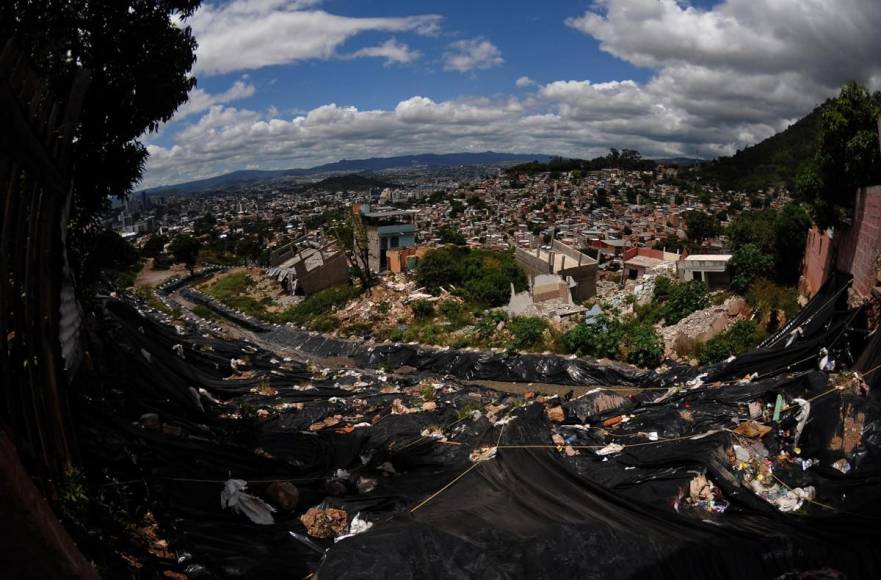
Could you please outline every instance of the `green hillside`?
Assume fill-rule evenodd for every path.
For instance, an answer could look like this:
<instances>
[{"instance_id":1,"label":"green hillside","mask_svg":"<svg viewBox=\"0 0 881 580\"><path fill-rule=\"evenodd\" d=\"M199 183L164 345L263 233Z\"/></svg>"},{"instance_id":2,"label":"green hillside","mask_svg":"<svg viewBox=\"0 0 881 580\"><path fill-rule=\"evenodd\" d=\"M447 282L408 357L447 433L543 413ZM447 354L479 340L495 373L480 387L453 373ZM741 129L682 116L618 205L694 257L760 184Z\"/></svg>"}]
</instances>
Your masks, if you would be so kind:
<instances>
[{"instance_id":1,"label":"green hillside","mask_svg":"<svg viewBox=\"0 0 881 580\"><path fill-rule=\"evenodd\" d=\"M734 190L757 191L770 187L783 185L791 189L796 177L806 164L811 163L814 159L822 109L828 104L824 103L816 108L812 112L783 131L755 145L746 148L729 157L725 157L703 164L700 169L700 174L704 180L718 184L723 190Z\"/></svg>"}]
</instances>

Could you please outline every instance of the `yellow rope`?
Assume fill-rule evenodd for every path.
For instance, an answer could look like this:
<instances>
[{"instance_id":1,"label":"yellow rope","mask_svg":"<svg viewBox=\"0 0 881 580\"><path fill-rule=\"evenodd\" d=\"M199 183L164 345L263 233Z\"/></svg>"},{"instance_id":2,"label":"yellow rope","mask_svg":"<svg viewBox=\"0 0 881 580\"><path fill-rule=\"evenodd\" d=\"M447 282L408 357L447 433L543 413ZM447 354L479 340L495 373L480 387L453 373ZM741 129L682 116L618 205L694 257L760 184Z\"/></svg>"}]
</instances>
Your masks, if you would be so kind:
<instances>
[{"instance_id":1,"label":"yellow rope","mask_svg":"<svg viewBox=\"0 0 881 580\"><path fill-rule=\"evenodd\" d=\"M410 510L410 514L419 509L450 487L463 477L482 463L482 461L477 461L462 473L446 485L436 492L421 502L416 506Z\"/></svg>"}]
</instances>

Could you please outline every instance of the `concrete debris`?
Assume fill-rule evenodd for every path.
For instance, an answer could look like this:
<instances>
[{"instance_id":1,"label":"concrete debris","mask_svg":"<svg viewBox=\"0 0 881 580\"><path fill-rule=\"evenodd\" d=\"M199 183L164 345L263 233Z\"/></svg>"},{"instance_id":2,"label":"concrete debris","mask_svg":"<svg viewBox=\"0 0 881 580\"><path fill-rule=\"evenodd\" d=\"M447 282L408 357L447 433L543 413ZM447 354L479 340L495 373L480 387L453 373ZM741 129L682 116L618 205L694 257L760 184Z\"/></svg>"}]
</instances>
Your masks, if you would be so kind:
<instances>
[{"instance_id":1,"label":"concrete debris","mask_svg":"<svg viewBox=\"0 0 881 580\"><path fill-rule=\"evenodd\" d=\"M744 317L749 312L744 300L739 297L730 297L723 304L696 311L675 324L660 328L659 331L665 343L665 356L687 355L694 352L699 345L706 342L730 328L736 321Z\"/></svg>"}]
</instances>

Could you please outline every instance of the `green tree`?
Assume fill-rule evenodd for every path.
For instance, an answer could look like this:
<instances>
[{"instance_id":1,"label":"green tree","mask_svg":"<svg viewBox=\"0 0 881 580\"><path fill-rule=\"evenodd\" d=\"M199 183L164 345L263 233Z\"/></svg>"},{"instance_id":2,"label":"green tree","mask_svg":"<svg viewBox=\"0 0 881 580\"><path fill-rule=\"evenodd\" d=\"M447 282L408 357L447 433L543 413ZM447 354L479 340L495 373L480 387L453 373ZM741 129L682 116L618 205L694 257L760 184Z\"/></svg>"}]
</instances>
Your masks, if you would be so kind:
<instances>
[{"instance_id":1,"label":"green tree","mask_svg":"<svg viewBox=\"0 0 881 580\"><path fill-rule=\"evenodd\" d=\"M346 256L351 268L362 284L362 289L367 289L373 285L375 278L369 266L369 246L366 229L359 213L353 211L347 213L344 218L334 223L331 229L331 233Z\"/></svg>"},{"instance_id":2,"label":"green tree","mask_svg":"<svg viewBox=\"0 0 881 580\"><path fill-rule=\"evenodd\" d=\"M719 224L715 217L703 211L692 210L686 213L685 217L686 225L686 231L690 240L695 243L700 243L717 235L720 230Z\"/></svg>"},{"instance_id":3,"label":"green tree","mask_svg":"<svg viewBox=\"0 0 881 580\"><path fill-rule=\"evenodd\" d=\"M199 0L116 0L109 2L90 0L4 0L0 5L0 38L16 38L18 47L25 51L31 63L48 81L48 90L65 97L81 69L89 71L90 80L73 133L72 166L76 168L73 178L72 241L82 255L90 250L84 230L94 231L95 215L108 207L111 197L125 197L141 177L148 150L139 139L146 133L157 130L163 121L168 121L196 83L189 73L195 60L196 42L186 21L200 4Z\"/></svg>"},{"instance_id":4,"label":"green tree","mask_svg":"<svg viewBox=\"0 0 881 580\"><path fill-rule=\"evenodd\" d=\"M160 234L155 234L146 242L141 250L141 255L147 258L153 258L154 261L158 260L164 250L165 246L168 242L168 238Z\"/></svg>"},{"instance_id":5,"label":"green tree","mask_svg":"<svg viewBox=\"0 0 881 580\"><path fill-rule=\"evenodd\" d=\"M793 285L797 283L801 270L801 265L804 255L808 231L813 221L803 207L795 204L789 204L779 212L775 222L774 241L774 254L776 281L785 285Z\"/></svg>"},{"instance_id":6,"label":"green tree","mask_svg":"<svg viewBox=\"0 0 881 580\"><path fill-rule=\"evenodd\" d=\"M740 295L746 293L753 281L759 278L768 277L774 268L774 257L765 253L757 244L745 244L734 251L729 265L733 275L731 288Z\"/></svg>"},{"instance_id":7,"label":"green tree","mask_svg":"<svg viewBox=\"0 0 881 580\"><path fill-rule=\"evenodd\" d=\"M812 202L816 221L823 228L849 222L857 188L881 183L881 152L879 148L877 119L881 113L881 92L872 93L857 83L851 82L843 87L838 97L826 103L821 114L818 143L813 166L804 171L797 179L797 192L807 201Z\"/></svg>"},{"instance_id":8,"label":"green tree","mask_svg":"<svg viewBox=\"0 0 881 580\"><path fill-rule=\"evenodd\" d=\"M169 248L170 251L177 261L183 263L192 276L195 265L198 259L201 247L198 241L190 235L178 235L172 242Z\"/></svg>"},{"instance_id":9,"label":"green tree","mask_svg":"<svg viewBox=\"0 0 881 580\"><path fill-rule=\"evenodd\" d=\"M450 227L444 227L439 230L438 235L442 244L465 245L466 241L463 235Z\"/></svg>"}]
</instances>

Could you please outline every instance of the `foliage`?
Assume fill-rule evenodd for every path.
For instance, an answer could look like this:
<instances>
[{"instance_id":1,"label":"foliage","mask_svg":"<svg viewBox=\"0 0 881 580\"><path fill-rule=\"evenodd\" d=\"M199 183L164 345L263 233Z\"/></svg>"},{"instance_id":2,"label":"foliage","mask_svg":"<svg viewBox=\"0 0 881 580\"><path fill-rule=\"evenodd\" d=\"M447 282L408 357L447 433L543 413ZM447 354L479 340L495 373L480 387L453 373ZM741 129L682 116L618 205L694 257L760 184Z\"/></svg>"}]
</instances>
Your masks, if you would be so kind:
<instances>
[{"instance_id":1,"label":"foliage","mask_svg":"<svg viewBox=\"0 0 881 580\"><path fill-rule=\"evenodd\" d=\"M508 323L508 327L513 337L511 345L514 348L520 350L536 346L543 341L544 333L549 327L549 323L546 319L539 317L527 317L515 317Z\"/></svg>"},{"instance_id":2,"label":"foliage","mask_svg":"<svg viewBox=\"0 0 881 580\"><path fill-rule=\"evenodd\" d=\"M314 323L314 319L319 319L323 316L328 315L335 309L340 307L359 295L363 291L359 286L346 286L327 288L307 297L300 303L286 310L275 318L280 322L292 322L296 324L303 324L312 321L312 327L318 330ZM328 317L332 320L324 320L325 329L334 329L333 317Z\"/></svg>"},{"instance_id":3,"label":"foliage","mask_svg":"<svg viewBox=\"0 0 881 580\"><path fill-rule=\"evenodd\" d=\"M463 235L459 232L450 227L444 227L439 230L438 235L442 244L465 245L466 241Z\"/></svg>"},{"instance_id":4,"label":"foliage","mask_svg":"<svg viewBox=\"0 0 881 580\"><path fill-rule=\"evenodd\" d=\"M468 320L468 313L463 304L455 300L445 300L440 303L438 308L440 312L451 324L455 328L459 328L465 325Z\"/></svg>"},{"instance_id":5,"label":"foliage","mask_svg":"<svg viewBox=\"0 0 881 580\"><path fill-rule=\"evenodd\" d=\"M612 148L609 154L589 160L571 159L559 157L553 157L546 163L533 161L511 167L505 172L512 175L521 173L532 174L549 172L590 171L614 168L628 170L650 170L656 168L656 162L649 160L643 159L638 151L628 149L620 150Z\"/></svg>"},{"instance_id":6,"label":"foliage","mask_svg":"<svg viewBox=\"0 0 881 580\"><path fill-rule=\"evenodd\" d=\"M199 0L121 0L110 2L82 0L6 0L0 3L0 39L14 38L36 72L46 78L49 94L65 96L70 93L72 82L82 68L90 72L90 78L78 119L73 127L71 165L77 169L72 177L73 201L71 220L72 244L87 261L88 241L77 239L94 226L96 215L109 207L111 197L124 197L141 178L147 151L140 138L171 118L178 106L186 101L188 93L195 85L195 78L189 74L195 59L196 42L186 21L199 5ZM85 281L97 272L83 270Z\"/></svg>"},{"instance_id":7,"label":"foliage","mask_svg":"<svg viewBox=\"0 0 881 580\"><path fill-rule=\"evenodd\" d=\"M183 262L192 275L201 247L199 242L191 236L187 235L178 235L171 243L169 250L178 262Z\"/></svg>"},{"instance_id":8,"label":"foliage","mask_svg":"<svg viewBox=\"0 0 881 580\"><path fill-rule=\"evenodd\" d=\"M565 350L576 354L624 360L638 366L653 367L660 363L664 350L663 340L651 324L636 319L618 320L601 315L588 324L579 324L564 334L560 340Z\"/></svg>"},{"instance_id":9,"label":"foliage","mask_svg":"<svg viewBox=\"0 0 881 580\"><path fill-rule=\"evenodd\" d=\"M838 97L825 103L820 114L816 151L812 163L801 171L797 184L797 191L803 200L812 203L816 220L821 228L849 222L854 203L856 188L881 183L881 151L879 147L877 119L881 112L881 92L870 93L867 89L853 81L843 86Z\"/></svg>"},{"instance_id":10,"label":"foliage","mask_svg":"<svg viewBox=\"0 0 881 580\"><path fill-rule=\"evenodd\" d=\"M426 300L416 300L410 304L412 310L416 319L426 319L432 317L435 311L432 303Z\"/></svg>"},{"instance_id":11,"label":"foliage","mask_svg":"<svg viewBox=\"0 0 881 580\"><path fill-rule=\"evenodd\" d=\"M774 209L751 210L743 212L733 219L728 229L728 234L734 248L740 248L748 244L753 244L760 248L762 252L772 257L774 266L774 280L782 284L793 285L798 281L808 231L811 225L811 218L802 206L795 204L789 204L779 211Z\"/></svg>"},{"instance_id":12,"label":"foliage","mask_svg":"<svg viewBox=\"0 0 881 580\"><path fill-rule=\"evenodd\" d=\"M416 272L417 283L433 293L439 293L441 287L455 288L455 292L472 304L487 306L500 306L508 302L511 283L518 292L526 289L526 276L516 263L511 253L496 252L485 250L474 250L464 247L448 247L431 250L419 261Z\"/></svg>"},{"instance_id":13,"label":"foliage","mask_svg":"<svg viewBox=\"0 0 881 580\"><path fill-rule=\"evenodd\" d=\"M731 286L732 290L742 295L746 292L749 287L756 279L769 277L774 267L774 260L773 256L766 254L757 244L749 243L735 249L729 264L733 276Z\"/></svg>"},{"instance_id":14,"label":"foliage","mask_svg":"<svg viewBox=\"0 0 881 580\"><path fill-rule=\"evenodd\" d=\"M797 293L794 288L784 287L764 278L759 278L750 285L746 295L747 303L758 311L761 317L769 316L775 310L783 312L789 318L798 311Z\"/></svg>"},{"instance_id":15,"label":"foliage","mask_svg":"<svg viewBox=\"0 0 881 580\"><path fill-rule=\"evenodd\" d=\"M655 284L652 302L646 306L637 308L637 316L640 320L649 324L654 324L662 320L668 325L675 324L693 312L708 307L710 303L709 291L705 283L699 280L694 280L686 282L678 282L665 277L657 277Z\"/></svg>"},{"instance_id":16,"label":"foliage","mask_svg":"<svg viewBox=\"0 0 881 580\"><path fill-rule=\"evenodd\" d=\"M731 328L713 338L702 346L699 351L698 356L701 364L708 364L720 362L733 355L741 354L755 347L762 339L761 331L757 322L750 320L739 320Z\"/></svg>"},{"instance_id":17,"label":"foliage","mask_svg":"<svg viewBox=\"0 0 881 580\"><path fill-rule=\"evenodd\" d=\"M196 315L206 320L215 320L219 317L212 310L205 306L201 304L197 304L192 308L192 312Z\"/></svg>"},{"instance_id":18,"label":"foliage","mask_svg":"<svg viewBox=\"0 0 881 580\"><path fill-rule=\"evenodd\" d=\"M152 258L157 261L163 251L165 246L168 242L168 238L160 234L155 234L145 243L141 250L141 255L147 258Z\"/></svg>"},{"instance_id":19,"label":"foliage","mask_svg":"<svg viewBox=\"0 0 881 580\"><path fill-rule=\"evenodd\" d=\"M729 157L721 157L717 160L702 164L698 171L704 181L716 184L721 190L759 191L771 187L784 186L791 189L795 186L797 175L808 165L813 154L820 123L821 112L825 105L822 105L808 115L781 132L755 145L746 148Z\"/></svg>"},{"instance_id":20,"label":"foliage","mask_svg":"<svg viewBox=\"0 0 881 580\"><path fill-rule=\"evenodd\" d=\"M369 244L367 238L366 228L359 213L348 212L344 218L334 224L331 228L331 233L346 256L350 266L360 281L363 288L368 288L373 285L375 278L369 267Z\"/></svg>"},{"instance_id":21,"label":"foliage","mask_svg":"<svg viewBox=\"0 0 881 580\"><path fill-rule=\"evenodd\" d=\"M641 367L655 367L660 364L664 351L664 344L659 334L652 325L644 323L632 323L627 325L624 335L624 339L619 348L628 362Z\"/></svg>"},{"instance_id":22,"label":"foliage","mask_svg":"<svg viewBox=\"0 0 881 580\"><path fill-rule=\"evenodd\" d=\"M712 215L703 211L692 210L685 214L686 228L687 235L691 241L698 243L716 236L720 231L720 226L717 219Z\"/></svg>"},{"instance_id":23,"label":"foliage","mask_svg":"<svg viewBox=\"0 0 881 580\"><path fill-rule=\"evenodd\" d=\"M133 285L139 267L138 254L135 248L131 244L116 233L110 230L104 230L91 237L83 272L88 279L95 279L100 272L105 272L118 288L126 288Z\"/></svg>"},{"instance_id":24,"label":"foliage","mask_svg":"<svg viewBox=\"0 0 881 580\"><path fill-rule=\"evenodd\" d=\"M204 289L205 293L232 308L258 318L265 318L266 314L265 305L255 298L247 294L254 285L254 281L246 272L232 272L219 277Z\"/></svg>"}]
</instances>

